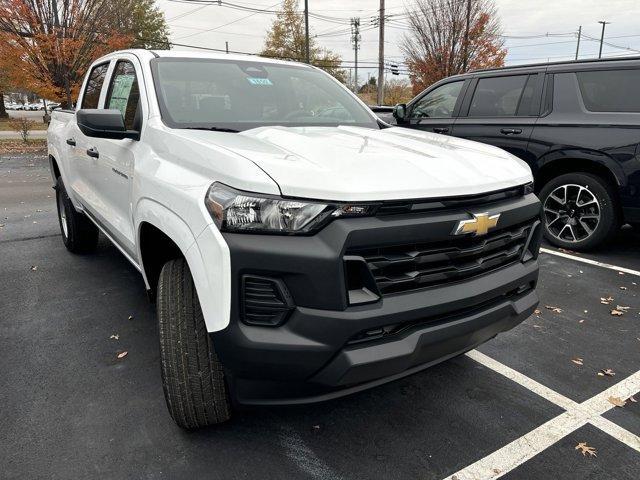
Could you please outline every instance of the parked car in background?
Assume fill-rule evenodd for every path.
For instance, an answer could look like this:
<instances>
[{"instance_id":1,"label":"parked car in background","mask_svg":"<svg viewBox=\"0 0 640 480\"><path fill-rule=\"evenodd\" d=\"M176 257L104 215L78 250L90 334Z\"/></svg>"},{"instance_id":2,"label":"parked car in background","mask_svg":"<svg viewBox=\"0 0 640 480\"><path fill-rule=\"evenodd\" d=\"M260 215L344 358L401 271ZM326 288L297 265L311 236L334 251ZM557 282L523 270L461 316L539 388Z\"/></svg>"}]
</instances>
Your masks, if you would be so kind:
<instances>
[{"instance_id":1,"label":"parked car in background","mask_svg":"<svg viewBox=\"0 0 640 480\"><path fill-rule=\"evenodd\" d=\"M498 146L526 161L532 169L543 208L545 238L555 245L574 250L585 250L602 244L624 223L640 223L640 58L626 59L592 60L522 66L477 71L445 79L431 86L407 104L396 105L393 115L400 126L475 140Z\"/></svg>"}]
</instances>

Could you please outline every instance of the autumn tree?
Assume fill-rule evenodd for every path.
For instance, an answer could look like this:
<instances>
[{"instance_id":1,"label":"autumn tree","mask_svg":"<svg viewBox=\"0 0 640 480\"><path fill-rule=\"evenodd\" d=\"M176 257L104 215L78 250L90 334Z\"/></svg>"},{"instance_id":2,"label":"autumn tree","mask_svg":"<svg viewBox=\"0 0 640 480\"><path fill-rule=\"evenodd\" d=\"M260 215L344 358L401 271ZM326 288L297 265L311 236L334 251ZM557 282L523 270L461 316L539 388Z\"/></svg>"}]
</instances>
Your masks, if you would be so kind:
<instances>
[{"instance_id":1,"label":"autumn tree","mask_svg":"<svg viewBox=\"0 0 640 480\"><path fill-rule=\"evenodd\" d=\"M272 58L296 61L306 61L306 44L304 20L298 9L298 0L284 0L282 6L270 28L261 55ZM314 39L310 37L309 48L310 63L321 68L342 82L346 82L346 71L340 68L341 56L317 45Z\"/></svg>"},{"instance_id":2,"label":"autumn tree","mask_svg":"<svg viewBox=\"0 0 640 480\"><path fill-rule=\"evenodd\" d=\"M114 50L136 46L147 46L146 39L151 38L153 43L166 44L166 25L158 19L162 13L152 7L152 2L145 0L0 0L0 30L7 36L2 45L2 56L11 67L13 77L21 78L21 84L46 98L61 99L69 106L76 95L88 66L98 57ZM148 18L144 13L144 8L151 8Z\"/></svg>"},{"instance_id":3,"label":"autumn tree","mask_svg":"<svg viewBox=\"0 0 640 480\"><path fill-rule=\"evenodd\" d=\"M442 78L476 69L503 66L506 53L501 35L501 28L493 0L417 0L411 7L411 12L407 11L410 33L405 34L401 46L409 72L415 94Z\"/></svg>"}]
</instances>

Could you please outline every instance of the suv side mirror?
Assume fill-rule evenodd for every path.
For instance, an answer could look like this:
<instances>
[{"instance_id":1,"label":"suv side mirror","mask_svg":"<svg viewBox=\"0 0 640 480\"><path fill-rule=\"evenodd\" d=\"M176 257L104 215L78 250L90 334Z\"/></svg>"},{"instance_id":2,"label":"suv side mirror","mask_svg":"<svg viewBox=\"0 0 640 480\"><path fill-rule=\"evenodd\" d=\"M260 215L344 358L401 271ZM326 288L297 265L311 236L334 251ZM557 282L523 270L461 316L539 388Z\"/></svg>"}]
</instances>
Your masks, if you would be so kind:
<instances>
[{"instance_id":1,"label":"suv side mirror","mask_svg":"<svg viewBox=\"0 0 640 480\"><path fill-rule=\"evenodd\" d=\"M103 138L120 140L127 138L135 140L140 140L140 132L133 130L127 130L125 126L123 117L120 111L116 109L81 109L76 112L76 116L77 124L82 133L89 137Z\"/></svg>"},{"instance_id":2,"label":"suv side mirror","mask_svg":"<svg viewBox=\"0 0 640 480\"><path fill-rule=\"evenodd\" d=\"M398 104L394 106L393 111L393 116L399 124L400 123L404 123L406 115L406 104Z\"/></svg>"}]
</instances>

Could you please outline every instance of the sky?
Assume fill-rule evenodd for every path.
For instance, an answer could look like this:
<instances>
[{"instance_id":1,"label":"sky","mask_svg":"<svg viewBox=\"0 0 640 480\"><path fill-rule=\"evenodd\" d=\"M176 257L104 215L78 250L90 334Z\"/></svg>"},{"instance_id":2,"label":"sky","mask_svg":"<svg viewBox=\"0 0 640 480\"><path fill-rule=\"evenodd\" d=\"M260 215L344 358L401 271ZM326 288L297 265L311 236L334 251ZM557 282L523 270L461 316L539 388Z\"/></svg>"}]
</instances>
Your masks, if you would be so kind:
<instances>
[{"instance_id":1,"label":"sky","mask_svg":"<svg viewBox=\"0 0 640 480\"><path fill-rule=\"evenodd\" d=\"M574 59L578 28L581 24L583 36L580 45L580 58L597 58L602 25L598 21L611 22L606 29L603 56L617 56L640 55L640 0L494 0L501 23L507 52L506 65ZM229 50L256 54L262 49L265 36L276 15L235 9L219 5L215 2L201 3L197 0L158 0L157 4L164 12L171 31L171 42L210 48L225 49L225 42L229 42ZM378 14L379 0L309 0L310 31L318 44L340 54L346 66L353 67L354 53L349 31L349 18L359 17L361 25L361 47L359 51L359 77L362 81L368 75L377 75L378 41L378 29L371 22ZM409 34L405 12L414 8L416 0L386 0L386 15L390 15L385 32L385 60L390 63L399 63L401 72L403 56L400 47L403 37ZM281 3L274 0L228 0L231 4L276 11ZM304 0L299 4L303 8Z\"/></svg>"}]
</instances>

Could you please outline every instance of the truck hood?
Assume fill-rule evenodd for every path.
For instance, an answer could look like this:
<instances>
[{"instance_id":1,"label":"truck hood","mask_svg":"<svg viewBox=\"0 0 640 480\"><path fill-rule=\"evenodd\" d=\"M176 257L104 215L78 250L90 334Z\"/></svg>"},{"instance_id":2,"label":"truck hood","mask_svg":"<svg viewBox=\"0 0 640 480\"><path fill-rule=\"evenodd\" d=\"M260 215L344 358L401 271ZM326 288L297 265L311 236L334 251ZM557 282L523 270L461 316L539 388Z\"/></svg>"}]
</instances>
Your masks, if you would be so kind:
<instances>
[{"instance_id":1,"label":"truck hood","mask_svg":"<svg viewBox=\"0 0 640 480\"><path fill-rule=\"evenodd\" d=\"M277 183L283 195L288 196L339 201L365 201L444 197L479 194L524 184L532 181L531 171L526 163L499 148L462 139L402 128L390 128L379 130L356 127L262 127L235 134L198 131L188 131L195 136L208 135L213 143L251 160Z\"/></svg>"}]
</instances>

